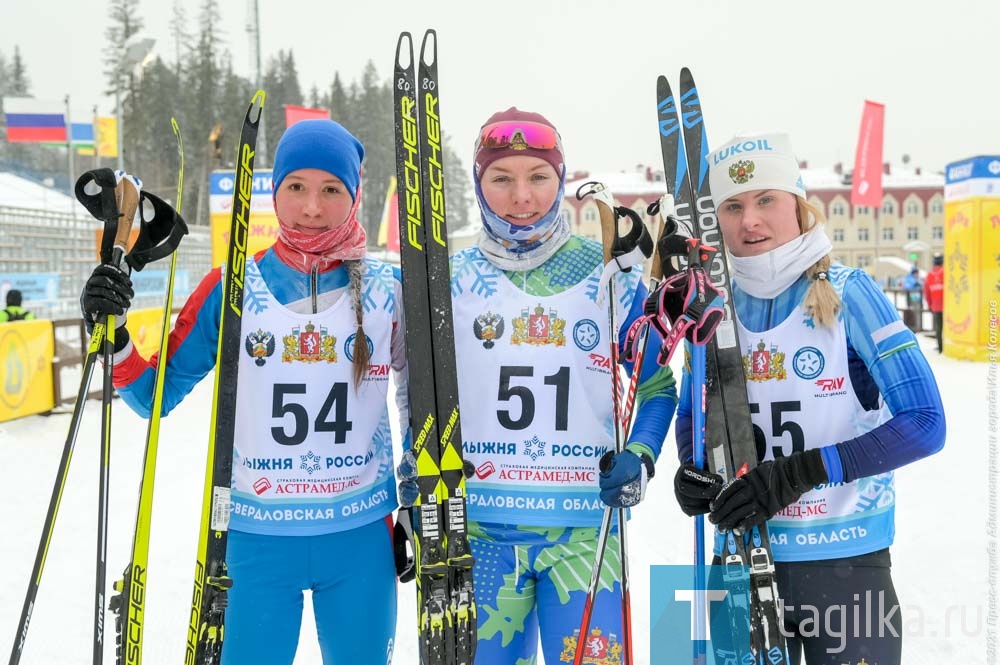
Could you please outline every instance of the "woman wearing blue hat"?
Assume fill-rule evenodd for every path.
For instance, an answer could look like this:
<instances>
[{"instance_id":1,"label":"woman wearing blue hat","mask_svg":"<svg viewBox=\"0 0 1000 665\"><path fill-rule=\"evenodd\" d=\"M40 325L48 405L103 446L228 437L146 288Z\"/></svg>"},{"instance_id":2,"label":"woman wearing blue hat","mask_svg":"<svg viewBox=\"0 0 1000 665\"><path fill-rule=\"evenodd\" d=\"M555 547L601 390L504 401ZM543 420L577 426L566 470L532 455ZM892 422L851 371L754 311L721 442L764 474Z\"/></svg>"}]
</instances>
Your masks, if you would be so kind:
<instances>
[{"instance_id":1,"label":"woman wearing blue hat","mask_svg":"<svg viewBox=\"0 0 1000 665\"><path fill-rule=\"evenodd\" d=\"M783 133L734 138L710 155L710 181L719 223L729 255L738 333L760 464L724 487L718 475L692 472L692 430L689 375L685 370L676 430L682 465L675 477L675 494L685 514L707 514L720 531L742 533L767 522L792 663L804 656L808 665L849 663L900 664L902 619L891 575L889 550L894 538L894 470L940 450L946 437L944 412L934 376L914 336L874 281L862 270L830 262L832 246L823 229L823 214L809 202L789 140ZM713 623L713 640L730 629Z\"/></svg>"},{"instance_id":2,"label":"woman wearing blue hat","mask_svg":"<svg viewBox=\"0 0 1000 665\"><path fill-rule=\"evenodd\" d=\"M396 371L397 400L405 423L407 416L400 277L399 270L366 256L366 233L357 219L364 148L344 127L330 120L308 120L289 127L277 146L273 175L273 202L280 227L274 246L248 258L242 332L246 352L240 355L231 517L227 561L234 584L229 594L222 663L293 663L300 630L304 590L311 590L323 663L383 663L390 660L397 613L391 515L396 505L387 397L389 367ZM187 301L170 336L163 404L166 414L215 366L222 295L221 270L216 268L205 277ZM125 402L142 415L150 414L155 358L142 358L123 327L116 336L114 383ZM113 267L101 265L88 280L82 300L84 316L91 320L108 312L123 318L133 296L129 276Z\"/></svg>"}]
</instances>

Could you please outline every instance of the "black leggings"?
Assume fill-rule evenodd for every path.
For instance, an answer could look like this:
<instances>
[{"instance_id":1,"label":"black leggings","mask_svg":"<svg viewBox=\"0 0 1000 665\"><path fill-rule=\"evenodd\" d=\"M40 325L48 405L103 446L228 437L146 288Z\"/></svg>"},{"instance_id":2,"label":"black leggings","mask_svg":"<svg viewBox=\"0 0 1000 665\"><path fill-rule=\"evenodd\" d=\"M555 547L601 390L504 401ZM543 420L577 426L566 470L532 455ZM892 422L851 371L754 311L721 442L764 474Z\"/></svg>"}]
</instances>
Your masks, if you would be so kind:
<instances>
[{"instance_id":1,"label":"black leggings","mask_svg":"<svg viewBox=\"0 0 1000 665\"><path fill-rule=\"evenodd\" d=\"M808 562L778 562L775 567L779 593L784 605L784 625L791 665L798 665L804 653L806 665L835 665L864 663L868 665L901 665L902 619L891 576L889 550L885 549L871 554L847 558ZM711 603L712 647L719 656L734 651L727 637L731 633L726 602ZM715 662L726 663L729 658L721 657ZM712 564L720 563L717 556Z\"/></svg>"}]
</instances>

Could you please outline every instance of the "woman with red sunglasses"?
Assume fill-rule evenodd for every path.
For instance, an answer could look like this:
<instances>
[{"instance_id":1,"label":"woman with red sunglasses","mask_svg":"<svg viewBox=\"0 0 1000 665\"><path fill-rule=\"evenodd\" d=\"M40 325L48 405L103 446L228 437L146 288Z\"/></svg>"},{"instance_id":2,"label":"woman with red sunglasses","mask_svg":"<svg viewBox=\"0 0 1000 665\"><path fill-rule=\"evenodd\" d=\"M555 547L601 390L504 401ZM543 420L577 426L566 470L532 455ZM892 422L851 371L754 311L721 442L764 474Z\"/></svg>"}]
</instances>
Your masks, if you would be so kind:
<instances>
[{"instance_id":1,"label":"woman with red sunglasses","mask_svg":"<svg viewBox=\"0 0 1000 665\"><path fill-rule=\"evenodd\" d=\"M615 456L608 352L608 305L596 302L603 260L601 243L573 234L562 208L566 172L559 133L544 116L511 108L490 117L480 132L474 155L474 180L483 226L477 245L452 256L452 288L465 458L475 466L476 474L468 480L468 504L479 624L476 664L495 665L537 661L539 636L546 663L571 660L577 639L586 639L586 657L596 662L620 662L622 626L620 572L615 539L609 545L588 635L577 635L597 546L598 529L606 505L630 508L641 501L677 403L675 382L670 369L657 366L653 353L642 369L638 414L626 450ZM617 276L619 348L632 321L642 314L647 293L637 271Z\"/></svg>"}]
</instances>

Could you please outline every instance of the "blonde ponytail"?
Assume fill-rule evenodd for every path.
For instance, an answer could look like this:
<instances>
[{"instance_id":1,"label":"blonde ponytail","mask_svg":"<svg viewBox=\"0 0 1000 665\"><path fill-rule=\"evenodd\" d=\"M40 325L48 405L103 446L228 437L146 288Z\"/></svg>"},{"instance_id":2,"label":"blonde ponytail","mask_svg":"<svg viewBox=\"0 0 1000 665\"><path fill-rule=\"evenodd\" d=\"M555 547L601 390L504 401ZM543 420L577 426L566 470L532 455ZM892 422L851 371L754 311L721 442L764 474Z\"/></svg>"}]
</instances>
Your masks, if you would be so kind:
<instances>
[{"instance_id":1,"label":"blonde ponytail","mask_svg":"<svg viewBox=\"0 0 1000 665\"><path fill-rule=\"evenodd\" d=\"M809 315L821 326L833 326L836 322L838 314L841 308L841 302L835 290L829 281L829 271L831 264L831 256L827 254L810 267L806 272L807 277L812 281L804 300L803 305ZM803 198L797 197L797 214L800 231L804 233L812 229L818 224L825 222L823 213Z\"/></svg>"}]
</instances>

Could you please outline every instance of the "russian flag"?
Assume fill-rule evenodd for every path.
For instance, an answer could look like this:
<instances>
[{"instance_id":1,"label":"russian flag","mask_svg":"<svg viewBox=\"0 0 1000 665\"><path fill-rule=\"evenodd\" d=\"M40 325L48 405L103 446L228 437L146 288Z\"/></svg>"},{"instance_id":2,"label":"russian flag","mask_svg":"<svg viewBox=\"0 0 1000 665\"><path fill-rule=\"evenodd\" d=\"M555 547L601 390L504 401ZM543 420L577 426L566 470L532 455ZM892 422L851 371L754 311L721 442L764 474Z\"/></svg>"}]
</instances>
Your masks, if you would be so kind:
<instances>
[{"instance_id":1,"label":"russian flag","mask_svg":"<svg viewBox=\"0 0 1000 665\"><path fill-rule=\"evenodd\" d=\"M18 142L34 143L43 142L58 142L65 143L67 139L67 130L64 113L57 102L48 102L31 98L3 97L7 128L7 141L11 143Z\"/></svg>"}]
</instances>

